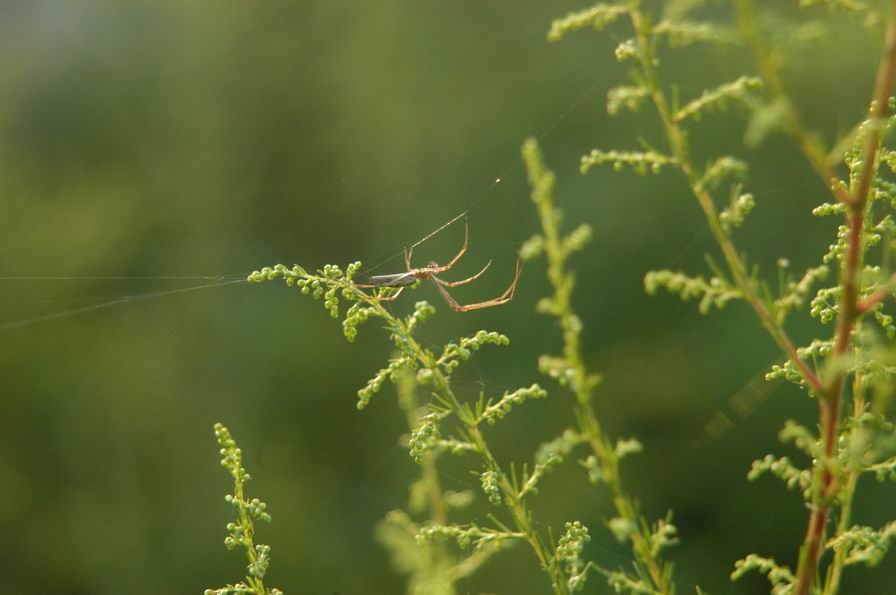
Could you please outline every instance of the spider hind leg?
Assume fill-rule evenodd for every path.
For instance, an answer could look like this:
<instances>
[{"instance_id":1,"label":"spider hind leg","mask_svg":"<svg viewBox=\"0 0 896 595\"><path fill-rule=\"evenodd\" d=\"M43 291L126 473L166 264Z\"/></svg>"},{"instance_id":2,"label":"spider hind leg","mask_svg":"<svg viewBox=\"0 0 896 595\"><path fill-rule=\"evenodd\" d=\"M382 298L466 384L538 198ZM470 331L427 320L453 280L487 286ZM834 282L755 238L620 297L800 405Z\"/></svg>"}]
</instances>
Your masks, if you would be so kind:
<instances>
[{"instance_id":1,"label":"spider hind leg","mask_svg":"<svg viewBox=\"0 0 896 595\"><path fill-rule=\"evenodd\" d=\"M458 312L464 312L496 306L504 304L512 300L521 272L521 263L518 256L514 278L508 287L499 297L481 302L465 305L459 304L450 294L444 286L454 286L439 279L434 276L431 278L438 291L448 305L454 310ZM485 269L476 275L480 275Z\"/></svg>"}]
</instances>

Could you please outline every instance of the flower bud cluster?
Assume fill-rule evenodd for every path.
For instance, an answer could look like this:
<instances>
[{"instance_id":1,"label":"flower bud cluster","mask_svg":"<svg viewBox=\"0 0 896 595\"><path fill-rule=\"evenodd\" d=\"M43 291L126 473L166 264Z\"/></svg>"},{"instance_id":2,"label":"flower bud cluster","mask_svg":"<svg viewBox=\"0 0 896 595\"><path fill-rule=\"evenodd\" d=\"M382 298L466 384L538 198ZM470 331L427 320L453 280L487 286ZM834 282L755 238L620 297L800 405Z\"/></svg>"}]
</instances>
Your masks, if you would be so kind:
<instances>
[{"instance_id":1,"label":"flower bud cluster","mask_svg":"<svg viewBox=\"0 0 896 595\"><path fill-rule=\"evenodd\" d=\"M701 190L718 187L723 182L730 177L742 178L746 175L748 168L745 162L729 156L724 156L717 159L707 166L701 179L697 184L697 189Z\"/></svg>"},{"instance_id":2,"label":"flower bud cluster","mask_svg":"<svg viewBox=\"0 0 896 595\"><path fill-rule=\"evenodd\" d=\"M424 453L432 447L433 443L440 439L439 422L439 416L433 412L423 417L420 425L412 431L409 442L410 454L418 464L422 462Z\"/></svg>"},{"instance_id":3,"label":"flower bud cluster","mask_svg":"<svg viewBox=\"0 0 896 595\"><path fill-rule=\"evenodd\" d=\"M548 40L554 42L561 40L567 33L589 27L599 31L627 12L627 7L619 4L613 4L599 3L587 9L570 13L564 17L553 21L548 34Z\"/></svg>"},{"instance_id":4,"label":"flower bud cluster","mask_svg":"<svg viewBox=\"0 0 896 595\"><path fill-rule=\"evenodd\" d=\"M479 422L484 421L490 425L494 425L499 419L502 419L509 413L513 406L521 404L527 400L545 398L548 393L537 384L533 384L529 387L521 388L511 393L505 392L502 398L496 403L487 406L477 420Z\"/></svg>"},{"instance_id":5,"label":"flower bud cluster","mask_svg":"<svg viewBox=\"0 0 896 595\"><path fill-rule=\"evenodd\" d=\"M677 163L675 158L652 150L643 152L631 151L619 151L615 150L605 151L594 149L580 159L580 171L584 174L594 167L609 163L615 171L622 171L628 168L639 174L644 175L649 172L655 174L660 173L663 167Z\"/></svg>"},{"instance_id":6,"label":"flower bud cluster","mask_svg":"<svg viewBox=\"0 0 896 595\"><path fill-rule=\"evenodd\" d=\"M644 86L619 86L609 90L607 97L607 111L609 115L615 115L624 108L634 112L639 110L644 100L649 97L649 92Z\"/></svg>"},{"instance_id":7,"label":"flower bud cluster","mask_svg":"<svg viewBox=\"0 0 896 595\"><path fill-rule=\"evenodd\" d=\"M474 336L461 338L459 342L452 342L447 344L444 349L443 353L438 362L444 369L446 374L450 375L456 367L460 365L461 361L468 361L474 352L478 350L485 344L500 345L509 345L509 338L499 333L480 330Z\"/></svg>"},{"instance_id":8,"label":"flower bud cluster","mask_svg":"<svg viewBox=\"0 0 896 595\"><path fill-rule=\"evenodd\" d=\"M386 379L397 382L403 369L416 369L416 362L404 355L391 359L387 367L379 370L358 393L359 400L356 407L362 411L369 403L375 393L379 392Z\"/></svg>"},{"instance_id":9,"label":"flower bud cluster","mask_svg":"<svg viewBox=\"0 0 896 595\"><path fill-rule=\"evenodd\" d=\"M574 574L580 564L582 554L586 543L590 542L591 540L588 530L580 521L566 523L564 533L558 541L555 556L558 561L567 565L567 570L570 574Z\"/></svg>"},{"instance_id":10,"label":"flower bud cluster","mask_svg":"<svg viewBox=\"0 0 896 595\"><path fill-rule=\"evenodd\" d=\"M724 230L729 233L733 229L741 226L747 214L751 212L755 206L755 200L752 194L748 193L740 194L736 192L732 194L731 201L728 207L719 214L719 220Z\"/></svg>"},{"instance_id":11,"label":"flower bud cluster","mask_svg":"<svg viewBox=\"0 0 896 595\"><path fill-rule=\"evenodd\" d=\"M644 282L647 293L653 295L662 287L673 293L680 295L681 299L686 301L695 298L700 298L699 310L702 314L706 314L712 306L722 309L728 301L742 297L741 292L719 277L712 277L707 281L703 276L690 277L681 272L666 270L647 272Z\"/></svg>"},{"instance_id":12,"label":"flower bud cluster","mask_svg":"<svg viewBox=\"0 0 896 595\"><path fill-rule=\"evenodd\" d=\"M491 470L482 473L480 477L482 488L487 496L489 502L494 505L499 505L501 502L501 491L498 482L498 472Z\"/></svg>"},{"instance_id":13,"label":"flower bud cluster","mask_svg":"<svg viewBox=\"0 0 896 595\"><path fill-rule=\"evenodd\" d=\"M685 105L673 116L677 123L689 118L698 120L704 111L711 110L722 110L726 108L729 101L734 100L746 102L752 99L752 92L763 87L762 80L756 77L742 76L735 81L721 85L715 89L705 90L701 96Z\"/></svg>"}]
</instances>

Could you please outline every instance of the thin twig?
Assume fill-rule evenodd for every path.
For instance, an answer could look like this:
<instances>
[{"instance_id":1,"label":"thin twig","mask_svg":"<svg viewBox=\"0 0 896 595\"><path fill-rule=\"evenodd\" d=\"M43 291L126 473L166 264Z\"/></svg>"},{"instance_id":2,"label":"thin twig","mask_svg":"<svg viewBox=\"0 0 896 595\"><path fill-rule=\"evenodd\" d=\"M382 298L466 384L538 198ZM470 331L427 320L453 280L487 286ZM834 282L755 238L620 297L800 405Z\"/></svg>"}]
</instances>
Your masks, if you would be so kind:
<instances>
[{"instance_id":1,"label":"thin twig","mask_svg":"<svg viewBox=\"0 0 896 595\"><path fill-rule=\"evenodd\" d=\"M894 273L882 286L864 300L857 305L857 314L862 315L874 308L877 304L882 302L896 290L896 273Z\"/></svg>"},{"instance_id":2,"label":"thin twig","mask_svg":"<svg viewBox=\"0 0 896 595\"><path fill-rule=\"evenodd\" d=\"M872 123L863 147L863 168L850 200L847 215L849 230L848 249L841 271L841 296L838 321L834 342L833 360L840 360L847 351L855 325L863 313L859 308L857 280L864 248L863 226L870 190L876 169L877 155L880 146L881 132L879 124L886 115L896 67L896 0L893 0L893 11L885 35L885 52L879 67L869 116ZM807 595L812 588L818 569L828 515L839 488L830 467L837 455L840 412L846 375L840 366L833 365L834 373L824 392L820 393L819 404L823 456L816 465L816 479L814 483L812 508L804 542L801 548L794 595Z\"/></svg>"},{"instance_id":3,"label":"thin twig","mask_svg":"<svg viewBox=\"0 0 896 595\"><path fill-rule=\"evenodd\" d=\"M786 121L786 131L793 136L810 165L839 203L850 204L853 198L841 184L835 183L837 176L831 166L828 158L815 139L802 124L800 116L793 104L779 73L779 65L768 46L764 42L755 21L752 0L738 0L737 5L738 20L742 31L752 49L760 72L775 101L783 109Z\"/></svg>"},{"instance_id":4,"label":"thin twig","mask_svg":"<svg viewBox=\"0 0 896 595\"><path fill-rule=\"evenodd\" d=\"M800 358L793 343L785 331L777 322L757 292L733 243L722 227L716 207L712 197L702 184L689 155L684 131L672 117L667 98L660 86L655 72L653 46L650 34L650 25L641 13L638 0L633 0L630 15L640 46L639 59L647 87L662 121L678 167L687 178L692 191L707 219L711 231L722 251L736 285L758 316L763 326L797 369L806 383L813 392L818 393L824 389L824 385L807 363Z\"/></svg>"}]
</instances>

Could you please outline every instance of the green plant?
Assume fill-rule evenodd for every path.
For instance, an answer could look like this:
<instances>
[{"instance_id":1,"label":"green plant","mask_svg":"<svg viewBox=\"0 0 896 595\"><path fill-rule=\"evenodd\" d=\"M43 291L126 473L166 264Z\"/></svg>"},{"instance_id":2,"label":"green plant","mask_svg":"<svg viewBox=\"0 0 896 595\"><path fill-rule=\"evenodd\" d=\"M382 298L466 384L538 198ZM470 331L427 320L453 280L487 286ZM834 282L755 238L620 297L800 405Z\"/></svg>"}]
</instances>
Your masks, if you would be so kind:
<instances>
[{"instance_id":1,"label":"green plant","mask_svg":"<svg viewBox=\"0 0 896 595\"><path fill-rule=\"evenodd\" d=\"M482 396L472 404L461 400L451 386L451 376L456 368L485 345L508 345L508 337L495 332L481 331L445 345L438 353L422 345L414 335L418 325L434 314L435 309L426 302L417 302L414 312L404 317L397 317L384 308L380 299L397 290L385 287L375 295L368 295L351 281L361 266L357 261L344 270L331 264L316 273L309 273L297 265L291 268L280 265L251 274L250 281L259 282L281 278L305 294L324 299L324 306L334 318L339 315L340 299L350 303L343 321L343 333L350 342L356 337L358 326L373 318L378 318L384 323L397 350L388 363L358 393L358 409L365 408L387 379L397 383L412 373L416 383L430 387L432 398L423 415L412 413L413 428L409 442L409 452L416 461L424 466L424 473L434 465L437 454L446 451L474 456L473 466L480 478L483 492L494 506L503 508L508 518L507 523L490 514L490 524L448 524L442 496L432 504L431 519L416 533L415 540L427 548L434 539L453 539L462 548L473 545L477 559L509 541L521 540L528 543L559 594L569 592L571 580L582 580L568 574L555 553L555 545L535 529L526 499L532 494L540 477L551 465L536 465L530 473L525 465L519 474L513 466L509 472L494 458L485 437L484 426L491 424L527 399L544 398L546 392L536 384L503 395L496 403ZM403 391L406 410L411 409L409 391ZM392 525L407 522L392 515Z\"/></svg>"},{"instance_id":2,"label":"green plant","mask_svg":"<svg viewBox=\"0 0 896 595\"><path fill-rule=\"evenodd\" d=\"M437 541L416 539L423 527L414 517L441 525L447 524L449 511L466 509L476 497L470 489L457 492L442 489L437 468L438 449L417 448L425 444L418 432L410 453L420 465L420 478L411 485L408 509L391 511L377 528L377 537L392 553L393 562L397 569L408 576L408 593L415 595L449 595L455 593L454 583L472 574L498 549L497 544L483 545L459 563L443 544ZM411 370L404 370L397 379L398 405L405 412L410 432L426 426L424 418L429 413L426 407L421 407L416 394L417 382ZM454 450L458 445L444 444L447 450Z\"/></svg>"},{"instance_id":3,"label":"green plant","mask_svg":"<svg viewBox=\"0 0 896 595\"><path fill-rule=\"evenodd\" d=\"M577 427L566 431L555 452L560 456L567 456L575 441L586 443L591 453L583 462L592 483L605 485L609 492L618 516L610 520L609 525L618 541L631 543L637 575L630 575L621 570L609 571L595 566L617 590L630 590L636 592L673 593L672 566L661 559L662 550L676 541L676 530L668 518L658 521L651 527L639 512L636 503L624 489L619 471L620 460L627 455L641 451L641 445L634 439L612 442L603 431L593 406L593 393L601 378L586 368L580 346L582 323L572 308L571 298L576 279L567 266L568 257L584 247L591 235L590 226L582 225L563 238L559 229L562 213L554 204L555 175L545 168L536 142L530 138L523 146L523 155L532 189L532 199L538 209L542 232L525 243L521 251L527 260L543 254L547 261L547 276L554 290L554 295L542 299L537 305L538 311L556 318L563 333L563 347L561 356L544 355L539 360L539 369L570 389L575 399L574 408Z\"/></svg>"},{"instance_id":4,"label":"green plant","mask_svg":"<svg viewBox=\"0 0 896 595\"><path fill-rule=\"evenodd\" d=\"M754 462L749 480L770 473L800 492L811 513L795 569L752 552L734 564L733 580L754 569L767 576L774 594L837 594L847 565L879 565L896 533L896 521L876 529L853 524L853 502L860 475L870 474L881 480L896 478L896 432L887 415L896 373L893 345L896 327L882 305L896 290L896 276L888 268L896 243L892 209L896 209L896 150L886 147L896 105L890 94L896 69L896 20L867 4L853 1L801 2L807 8L815 4L857 15L872 32L885 25L885 45L868 117L828 148L805 128L780 73L786 57L773 36L760 28L751 0L736 0L730 25L694 19L704 1L680 0L664 3L661 19L640 0L600 3L554 22L547 37L554 42L579 29L625 25L632 34L615 48L616 58L632 64L631 83L609 90L607 108L610 115L651 105L658 116L661 150L642 140L642 150L593 150L580 159L582 174L603 165L644 175L678 172L702 211L723 260L708 256L709 274L696 275L674 270L649 271L644 280L648 294L664 289L688 299L698 299L702 314L737 300L747 303L786 359L766 376L791 380L818 403L819 432L788 420L779 436L806 454L806 462L770 455ZM624 486L620 471L621 459L643 449L637 439L612 440L603 429L592 400L601 378L586 366L580 343L583 325L571 305L576 280L568 259L586 246L592 231L586 224L564 234L554 198L555 175L545 167L537 142L528 139L522 151L541 230L520 248L524 261L544 256L553 293L537 302L537 311L555 318L563 336L561 353L539 357L538 368L571 394L572 423L533 454L531 464L499 461L488 441L488 429L528 402L548 397L538 383L493 396L470 397L455 388L453 373L483 346L508 346L508 336L483 330L433 348L418 339L417 330L436 310L426 302L417 302L409 315L396 315L382 303L399 290L386 287L367 292L353 281L362 264L328 265L317 271L279 265L251 273L249 282L281 281L322 302L331 317L342 318L343 335L353 342L361 325L373 318L384 324L396 351L358 393L358 409L365 409L388 380L397 385L398 403L408 422L407 452L421 470L411 489L408 510L391 512L376 530L414 593L454 593L456 584L509 544L526 544L556 594L582 590L591 571L599 573L616 592L674 594L673 566L662 555L678 538L670 515L650 523ZM693 156L688 134L706 114L736 104L750 114L743 142L754 147L775 132L791 136L834 198L812 214L846 218L820 264L794 276L785 257L778 260L776 289L735 244L735 235L758 203L746 189L749 161L723 154L700 166ZM630 546L632 569L606 567L585 556L590 530L577 520L566 522L559 536L535 519L531 502L548 473L581 450L587 479L607 492L616 514L606 524L617 540ZM707 43L713 46L744 43L756 60L759 76L742 75L681 103L677 89L662 80L659 60L665 49ZM438 472L440 456L465 456L491 509L485 522L471 520L465 510L476 494L443 489ZM784 326L801 310L834 329L832 339L818 338L799 348ZM838 267L838 284L810 291ZM792 40L804 37L801 23L788 30ZM421 402L419 387L431 398ZM846 177L837 173L842 159Z\"/></svg>"},{"instance_id":5,"label":"green plant","mask_svg":"<svg viewBox=\"0 0 896 595\"><path fill-rule=\"evenodd\" d=\"M603 164L643 174L675 169L683 176L702 211L724 259L724 269L710 259L711 279L668 270L648 273L644 281L649 294L663 287L685 299L699 298L701 313L735 300L745 300L786 357L786 364L773 367L768 379L783 377L798 384L818 403L820 434L788 421L780 439L792 442L806 454L812 468L800 469L787 458L768 457L754 464L750 479L770 471L793 487L799 486L810 509L808 526L795 571L753 553L737 563L733 579L754 568L767 575L775 593L837 593L845 565L879 563L895 533L892 522L877 530L851 524L851 508L859 476L870 472L880 478L893 477L893 425L884 416L894 370L889 363L892 344L863 321L872 316L888 339L894 337L893 319L882 311L883 301L893 294L896 278L888 270L890 252L893 248L893 209L896 186L882 171L882 164L893 173L893 151L884 144L894 123L891 93L896 65L896 15L891 4L876 82L867 117L828 149L805 128L780 74L786 55L758 25L751 0L734 2L737 23L757 62L761 77L745 76L719 86L682 105L676 90L660 78L660 48L706 42L723 43L737 39L730 27L690 20L689 15L704 3L699 1L668 2L662 19L656 19L640 0L599 4L555 22L548 37L559 41L568 32L587 27L599 29L626 18L633 36L619 45L615 54L620 61L633 61L632 84L609 91L608 110L611 114L652 103L661 123L661 136L669 152L648 148L644 151L594 150L582 158L582 173ZM798 280L789 273L786 259L779 260L779 288L775 292L735 244L733 235L756 202L740 188L748 170L746 162L724 155L702 167L693 160L687 131L705 111L721 109L734 100L746 105L752 113L744 141L754 146L776 130L792 136L835 200L815 209L816 216L839 215L845 219L821 266L809 269ZM823 279L832 265L840 268L838 285L820 289L808 305L811 314L823 323L836 321L832 339L817 339L801 349L790 339L784 326L789 314L806 307L811 285ZM802 1L805 8L818 3L859 16L870 31L877 31L883 12L871 3L830 0L826 2ZM825 550L833 554L821 580L817 580ZM718 194L728 185L729 205L721 209ZM832 537L827 538L827 524L837 517ZM836 170L841 158L846 167L845 180ZM849 398L853 404L845 418L842 412Z\"/></svg>"},{"instance_id":6,"label":"green plant","mask_svg":"<svg viewBox=\"0 0 896 595\"><path fill-rule=\"evenodd\" d=\"M247 501L244 491L245 483L251 479L242 464L242 452L226 427L217 422L214 428L216 438L220 446L221 464L234 479L234 492L225 496L225 500L232 506L237 520L227 524L228 535L225 539L225 546L229 549L244 547L248 559L247 574L244 581L219 588L205 590L205 595L282 595L282 591L276 588L270 589L265 586L263 580L270 562L270 545L254 544L255 520L270 522L270 514L266 512L266 504L256 498Z\"/></svg>"},{"instance_id":7,"label":"green plant","mask_svg":"<svg viewBox=\"0 0 896 595\"><path fill-rule=\"evenodd\" d=\"M342 323L344 337L353 342L361 325L373 317L383 322L397 351L358 393L358 409L364 409L388 379L399 386L399 406L405 411L411 431L408 443L410 456L422 467L422 477L412 490L411 512L393 511L379 529L380 538L392 548L398 566L411 575L410 591L421 593L424 588L451 594L453 582L465 576L509 542L526 542L557 594L583 589L590 570L600 572L617 591L673 593L672 566L661 559L661 550L676 542L675 529L668 517L650 525L640 514L636 504L623 488L618 463L625 456L642 450L637 440L611 441L602 431L592 405L592 394L600 378L586 369L579 346L582 324L571 308L570 297L575 283L566 260L586 244L591 232L585 225L562 237L559 227L560 213L553 203L554 175L544 167L535 141L525 143L522 153L529 172L533 200L541 217L542 231L523 246L521 255L528 260L545 254L554 294L540 301L537 309L558 319L565 343L561 356L541 356L538 369L572 391L576 426L563 431L557 438L539 447L531 464L500 463L489 446L485 428L499 422L526 401L548 397L546 391L537 384L507 392L496 398L465 399L452 387L452 376L457 367L485 345L506 346L510 340L503 334L482 330L432 350L414 336L419 325L436 312L427 302L417 302L413 313L403 317L393 315L381 302L399 290L385 287L370 295L352 281L362 265L357 261L344 269L330 264L313 274L300 267L279 265L252 273L248 281L261 282L281 279L302 293L321 300L331 316L339 317L342 300L349 304ZM631 543L636 572L607 569L583 558L583 549L590 538L588 530L578 521L567 522L560 538L538 529L529 503L544 477L583 444L591 451L581 463L592 483L607 486L618 515L607 523L619 541ZM449 514L470 501L470 494L443 493L436 472L437 458L444 453L470 456L485 498L494 508L486 523L452 523ZM462 550L473 550L458 564L445 555L445 541L453 541ZM427 386L432 400L418 407L414 386ZM414 522L413 515L425 517Z\"/></svg>"}]
</instances>

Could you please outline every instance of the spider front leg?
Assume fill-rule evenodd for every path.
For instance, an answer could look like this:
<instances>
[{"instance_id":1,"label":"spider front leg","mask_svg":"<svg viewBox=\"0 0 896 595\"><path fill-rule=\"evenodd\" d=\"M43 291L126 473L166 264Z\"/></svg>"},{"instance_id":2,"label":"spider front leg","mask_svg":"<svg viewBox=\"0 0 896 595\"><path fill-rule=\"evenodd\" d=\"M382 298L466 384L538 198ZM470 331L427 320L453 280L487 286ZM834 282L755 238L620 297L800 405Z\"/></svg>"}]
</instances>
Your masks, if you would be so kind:
<instances>
[{"instance_id":1,"label":"spider front leg","mask_svg":"<svg viewBox=\"0 0 896 595\"><path fill-rule=\"evenodd\" d=\"M376 296L372 296L375 300L380 301L392 301L396 299L402 292L406 288L403 286L398 288L395 292L389 295L381 294Z\"/></svg>"},{"instance_id":2,"label":"spider front leg","mask_svg":"<svg viewBox=\"0 0 896 595\"><path fill-rule=\"evenodd\" d=\"M426 267L431 273L441 273L449 270L466 252L468 245L468 221L465 216L465 238L463 246L460 250L447 264L440 266L432 266ZM410 263L408 262L409 270L410 268Z\"/></svg>"}]
</instances>

